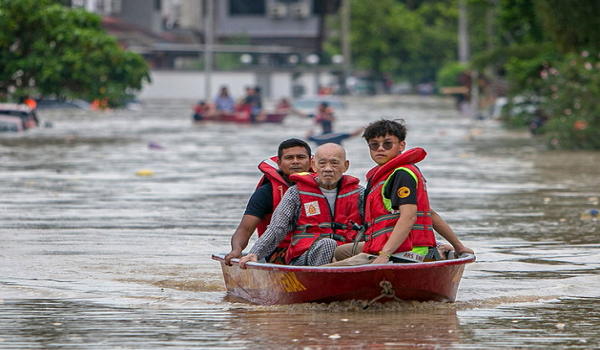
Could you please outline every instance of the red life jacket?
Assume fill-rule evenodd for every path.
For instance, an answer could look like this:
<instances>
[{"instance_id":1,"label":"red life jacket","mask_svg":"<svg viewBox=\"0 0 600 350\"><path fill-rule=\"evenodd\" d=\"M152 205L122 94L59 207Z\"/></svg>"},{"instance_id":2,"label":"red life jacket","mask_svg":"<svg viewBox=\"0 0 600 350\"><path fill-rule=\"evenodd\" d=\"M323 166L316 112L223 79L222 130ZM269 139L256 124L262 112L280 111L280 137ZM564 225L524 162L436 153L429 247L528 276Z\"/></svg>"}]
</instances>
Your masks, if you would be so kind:
<instances>
[{"instance_id":1,"label":"red life jacket","mask_svg":"<svg viewBox=\"0 0 600 350\"><path fill-rule=\"evenodd\" d=\"M424 178L418 168L412 164L425 159L426 153L422 148L415 148L407 151L390 160L385 164L371 169L367 175L369 182L369 189L365 201L365 222L367 226L365 237L366 242L363 249L365 253L376 254L382 250L399 218L399 213L392 213L389 207L389 199L383 198L383 188L387 181L394 172L407 170L417 181L417 218L407 238L394 253L410 251L415 247L424 246L432 247L436 245L432 224L429 202Z\"/></svg>"},{"instance_id":2,"label":"red life jacket","mask_svg":"<svg viewBox=\"0 0 600 350\"><path fill-rule=\"evenodd\" d=\"M332 238L338 241L338 245L345 243L352 242L357 233L352 228L352 221L360 225L362 220L358 210L358 204L360 191L359 180L353 176L344 175L339 186L335 204L335 212L332 216L328 202L322 193L316 181L316 174L303 173L290 175L290 179L295 182L299 191L301 206L301 213L296 226L292 234L292 240L286 254L286 262L289 263L292 259L301 255L308 250L315 240L319 238Z\"/></svg>"},{"instance_id":3,"label":"red life jacket","mask_svg":"<svg viewBox=\"0 0 600 350\"><path fill-rule=\"evenodd\" d=\"M270 158L263 160L258 167L260 171L264 174L256 187L257 189L268 181L270 182L272 187L273 209L274 210L280 202L283 196L288 189L289 185L280 172L277 162L279 157L274 156ZM257 226L258 235L261 236L266 230L271 221L272 213L262 218L262 219ZM290 234L277 246L284 248L288 246L290 241Z\"/></svg>"}]
</instances>

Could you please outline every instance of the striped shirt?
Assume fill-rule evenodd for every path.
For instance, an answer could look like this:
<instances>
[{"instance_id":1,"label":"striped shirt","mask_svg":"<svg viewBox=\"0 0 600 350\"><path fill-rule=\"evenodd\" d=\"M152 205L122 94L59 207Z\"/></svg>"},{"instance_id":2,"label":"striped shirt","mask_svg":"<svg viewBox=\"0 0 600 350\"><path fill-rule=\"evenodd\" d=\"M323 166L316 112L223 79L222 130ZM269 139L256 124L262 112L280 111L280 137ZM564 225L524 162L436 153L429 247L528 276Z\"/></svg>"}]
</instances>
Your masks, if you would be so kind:
<instances>
[{"instance_id":1,"label":"striped shirt","mask_svg":"<svg viewBox=\"0 0 600 350\"><path fill-rule=\"evenodd\" d=\"M259 260L264 258L273 252L280 242L283 241L287 234L295 229L299 218L301 214L301 209L302 205L300 199L298 188L294 185L289 188L282 198L282 200L273 213L270 224L267 229L263 234L256 242L248 253L256 254ZM359 185L359 198L357 210L359 210L360 216L364 218L364 187Z\"/></svg>"}]
</instances>

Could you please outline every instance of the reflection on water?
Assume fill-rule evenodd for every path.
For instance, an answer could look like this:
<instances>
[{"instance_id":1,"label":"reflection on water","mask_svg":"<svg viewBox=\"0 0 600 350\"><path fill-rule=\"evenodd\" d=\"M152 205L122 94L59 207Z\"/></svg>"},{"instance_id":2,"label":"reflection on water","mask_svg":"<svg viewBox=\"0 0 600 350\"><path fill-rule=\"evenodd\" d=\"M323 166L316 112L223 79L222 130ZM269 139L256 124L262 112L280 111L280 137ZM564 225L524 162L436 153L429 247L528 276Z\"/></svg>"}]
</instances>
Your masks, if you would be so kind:
<instances>
[{"instance_id":1,"label":"reflection on water","mask_svg":"<svg viewBox=\"0 0 600 350\"><path fill-rule=\"evenodd\" d=\"M466 322L462 328L464 334L468 334L468 339L462 338L465 343L490 344L487 348L506 349L522 348L533 349L597 349L600 345L597 336L599 330L598 321L600 315L597 306L597 298L565 298L549 303L534 303L521 305L509 304L499 307L484 313L474 310L462 313L465 316L460 318ZM575 315L586 315L582 318Z\"/></svg>"},{"instance_id":2,"label":"reflection on water","mask_svg":"<svg viewBox=\"0 0 600 350\"><path fill-rule=\"evenodd\" d=\"M424 147L429 155L420 165L427 178L433 207L447 219L468 246L476 250L478 261L467 266L455 304L425 303L389 303L362 310L362 303L310 304L266 307L227 301L219 265L210 259L210 254L228 251L230 235L236 227L248 197L259 178L257 163L275 153L278 142L289 137L302 137L311 121L291 116L283 123L251 126L214 123L196 126L190 125L190 101L148 101L143 110L91 113L84 111L42 111L41 117L55 126L20 135L0 135L0 348L211 348L234 349L262 348L345 349L499 349L596 348L600 316L594 305L600 294L599 266L600 222L580 219L581 211L599 207L600 185L597 178L600 153L546 152L525 133L505 131L493 121L473 122L457 116L450 101L413 97L376 98L349 100L350 107L335 127L340 131L349 131L383 116L405 118L409 127L408 147ZM372 164L363 140L355 139L345 142L351 164L349 172L362 179ZM140 170L150 170L153 176L136 176Z\"/></svg>"},{"instance_id":3,"label":"reflection on water","mask_svg":"<svg viewBox=\"0 0 600 350\"><path fill-rule=\"evenodd\" d=\"M166 308L162 306L124 307L112 306L77 300L44 300L10 301L3 304L0 319L0 347L19 348L72 348L101 349L114 348L137 349L172 347L192 348L239 349L279 348L284 349L484 349L547 348L590 349L599 347L597 339L599 313L596 300L585 298L567 299L549 303L505 304L493 308L489 305L469 308L458 307L454 304L426 303L389 303L364 311L360 303L343 303L261 307L242 305L227 307L218 306ZM570 313L581 313L587 316L584 320L566 317Z\"/></svg>"}]
</instances>

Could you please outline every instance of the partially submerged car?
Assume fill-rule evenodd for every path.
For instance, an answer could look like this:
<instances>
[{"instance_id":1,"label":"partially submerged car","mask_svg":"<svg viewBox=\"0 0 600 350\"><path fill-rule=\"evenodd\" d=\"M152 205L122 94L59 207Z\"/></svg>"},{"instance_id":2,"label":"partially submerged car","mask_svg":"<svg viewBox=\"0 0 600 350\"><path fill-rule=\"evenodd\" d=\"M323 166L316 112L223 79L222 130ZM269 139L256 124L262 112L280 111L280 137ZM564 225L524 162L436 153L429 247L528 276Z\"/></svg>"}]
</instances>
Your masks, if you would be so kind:
<instances>
[{"instance_id":1,"label":"partially submerged car","mask_svg":"<svg viewBox=\"0 0 600 350\"><path fill-rule=\"evenodd\" d=\"M66 99L45 98L36 100L38 109L78 109L91 110L91 104L86 101L78 99L71 99L73 100Z\"/></svg>"},{"instance_id":2,"label":"partially submerged car","mask_svg":"<svg viewBox=\"0 0 600 350\"><path fill-rule=\"evenodd\" d=\"M0 132L19 132L39 126L39 122L35 112L28 106L24 104L0 103Z\"/></svg>"}]
</instances>

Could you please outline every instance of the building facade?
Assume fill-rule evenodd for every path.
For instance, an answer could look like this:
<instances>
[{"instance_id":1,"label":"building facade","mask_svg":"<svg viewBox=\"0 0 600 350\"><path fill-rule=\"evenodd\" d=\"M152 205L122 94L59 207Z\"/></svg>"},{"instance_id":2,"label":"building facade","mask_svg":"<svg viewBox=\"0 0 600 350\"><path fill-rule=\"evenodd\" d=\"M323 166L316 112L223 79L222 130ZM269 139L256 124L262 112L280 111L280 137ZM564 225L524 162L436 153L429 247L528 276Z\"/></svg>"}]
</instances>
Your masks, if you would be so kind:
<instances>
[{"instance_id":1,"label":"building facade","mask_svg":"<svg viewBox=\"0 0 600 350\"><path fill-rule=\"evenodd\" d=\"M143 55L153 70L205 70L206 55L228 55L229 60L235 59L235 63L226 68L219 66L221 59L212 64L211 71L234 70L255 73L255 83L262 86L265 95L271 95L269 82L273 73L287 73L290 77L291 95L301 95L307 90L298 84L304 74L327 73L322 53L322 45L326 37L325 24L326 17L339 11L341 0L72 0L72 5L82 7L103 17L103 25L109 33L117 38L123 47Z\"/></svg>"}]
</instances>

